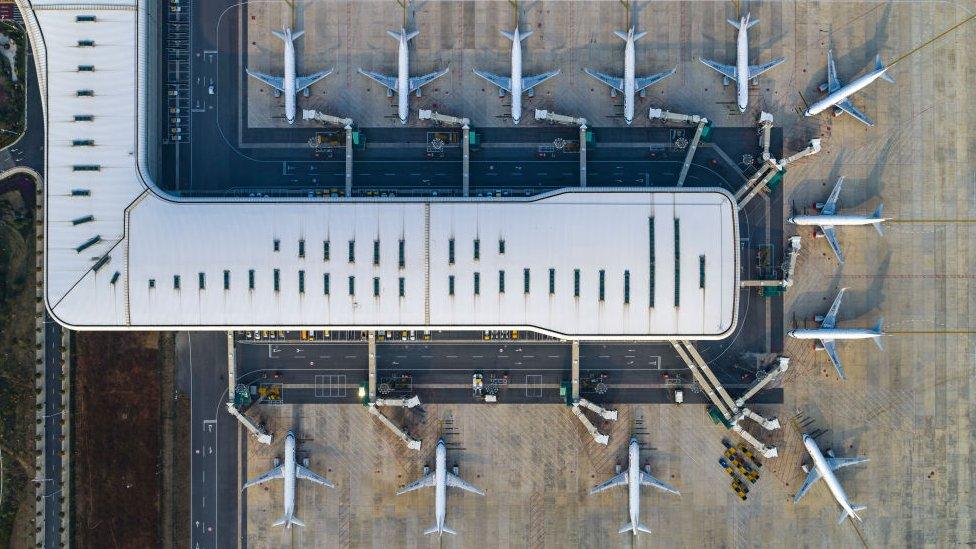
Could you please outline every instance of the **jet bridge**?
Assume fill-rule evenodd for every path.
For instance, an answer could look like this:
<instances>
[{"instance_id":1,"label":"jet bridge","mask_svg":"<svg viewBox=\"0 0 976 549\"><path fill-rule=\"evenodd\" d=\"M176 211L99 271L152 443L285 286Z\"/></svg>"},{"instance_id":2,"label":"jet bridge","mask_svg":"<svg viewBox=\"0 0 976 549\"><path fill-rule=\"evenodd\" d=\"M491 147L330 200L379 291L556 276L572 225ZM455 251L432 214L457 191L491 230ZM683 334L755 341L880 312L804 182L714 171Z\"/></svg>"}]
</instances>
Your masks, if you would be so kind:
<instances>
[{"instance_id":1,"label":"jet bridge","mask_svg":"<svg viewBox=\"0 0 976 549\"><path fill-rule=\"evenodd\" d=\"M350 197L352 192L353 156L353 144L354 140L353 131L353 120L350 118L344 118L326 114L315 110L304 109L302 116L303 120L315 120L326 124L340 126L345 129L345 196Z\"/></svg>"},{"instance_id":2,"label":"jet bridge","mask_svg":"<svg viewBox=\"0 0 976 549\"><path fill-rule=\"evenodd\" d=\"M470 122L468 118L461 118L442 114L435 111L424 109L420 109L419 114L419 119L424 120L430 120L447 125L460 126L462 130L462 195L466 197L469 196L470 188Z\"/></svg>"},{"instance_id":3,"label":"jet bridge","mask_svg":"<svg viewBox=\"0 0 976 549\"><path fill-rule=\"evenodd\" d=\"M581 187L587 187L587 170L586 161L587 153L586 148L588 132L586 118L569 116L558 114L548 110L536 109L535 114L536 120L545 121L567 125L579 125L579 136L580 172L579 179Z\"/></svg>"},{"instance_id":4,"label":"jet bridge","mask_svg":"<svg viewBox=\"0 0 976 549\"><path fill-rule=\"evenodd\" d=\"M691 123L696 125L696 130L688 149L676 186L681 187L683 184L691 167L691 163L700 141L703 138L707 139L710 132L710 123L707 118L697 115L689 115L671 112L660 109L651 108L649 111L649 118L681 123Z\"/></svg>"}]
</instances>

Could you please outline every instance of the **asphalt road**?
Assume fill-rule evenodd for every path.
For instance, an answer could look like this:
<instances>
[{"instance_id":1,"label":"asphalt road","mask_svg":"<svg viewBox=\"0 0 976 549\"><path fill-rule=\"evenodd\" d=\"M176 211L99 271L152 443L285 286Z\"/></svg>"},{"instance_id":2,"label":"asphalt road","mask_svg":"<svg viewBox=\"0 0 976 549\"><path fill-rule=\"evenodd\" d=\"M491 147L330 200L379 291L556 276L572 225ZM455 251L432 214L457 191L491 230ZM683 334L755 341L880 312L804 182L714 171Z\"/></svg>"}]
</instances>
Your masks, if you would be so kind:
<instances>
[{"instance_id":1,"label":"asphalt road","mask_svg":"<svg viewBox=\"0 0 976 549\"><path fill-rule=\"evenodd\" d=\"M191 407L191 467L191 484L190 547L197 549L236 547L238 533L238 491L239 423L225 410L227 361L226 332L182 332L177 335L177 368L183 377L189 371Z\"/></svg>"},{"instance_id":2,"label":"asphalt road","mask_svg":"<svg viewBox=\"0 0 976 549\"><path fill-rule=\"evenodd\" d=\"M446 342L377 343L377 381L381 396L393 397L418 395L424 403L474 403L471 386L473 373L481 373L486 383L499 386L499 401L507 403L552 403L565 401L559 394L559 385L571 378L571 347L568 343L504 341L476 342ZM236 352L239 383L281 384L284 403L358 403L357 388L367 382L367 346L365 342L343 343L262 343L239 341ZM663 387L665 376L678 377L689 383L693 378L670 345L639 343L585 343L580 346L581 395L595 402L614 403L670 403L670 395ZM747 383L737 378L737 371L718 373L732 394L743 391ZM596 391L597 377L605 374L606 391L602 395ZM781 402L782 393L771 393L763 398ZM696 396L689 391L688 402L696 402Z\"/></svg>"},{"instance_id":3,"label":"asphalt road","mask_svg":"<svg viewBox=\"0 0 976 549\"><path fill-rule=\"evenodd\" d=\"M45 526L44 533L45 547L59 547L62 541L60 529L62 490L61 486L62 468L62 400L61 396L62 380L61 351L62 326L45 315L45 411L44 432L45 446L44 491Z\"/></svg>"}]
</instances>

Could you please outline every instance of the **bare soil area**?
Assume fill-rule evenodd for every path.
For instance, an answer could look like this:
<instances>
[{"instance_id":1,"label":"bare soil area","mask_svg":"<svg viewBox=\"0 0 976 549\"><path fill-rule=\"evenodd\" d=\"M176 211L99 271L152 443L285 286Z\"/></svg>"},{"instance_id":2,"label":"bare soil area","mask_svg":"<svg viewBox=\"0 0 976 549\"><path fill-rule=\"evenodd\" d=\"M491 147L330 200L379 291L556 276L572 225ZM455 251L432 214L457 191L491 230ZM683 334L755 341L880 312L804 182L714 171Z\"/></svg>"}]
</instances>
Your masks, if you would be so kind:
<instances>
[{"instance_id":1,"label":"bare soil area","mask_svg":"<svg viewBox=\"0 0 976 549\"><path fill-rule=\"evenodd\" d=\"M161 535L160 515L162 487L161 444L161 368L160 335L156 333L115 333L81 332L76 335L74 350L73 443L72 449L74 469L74 542L79 547L159 547Z\"/></svg>"}]
</instances>

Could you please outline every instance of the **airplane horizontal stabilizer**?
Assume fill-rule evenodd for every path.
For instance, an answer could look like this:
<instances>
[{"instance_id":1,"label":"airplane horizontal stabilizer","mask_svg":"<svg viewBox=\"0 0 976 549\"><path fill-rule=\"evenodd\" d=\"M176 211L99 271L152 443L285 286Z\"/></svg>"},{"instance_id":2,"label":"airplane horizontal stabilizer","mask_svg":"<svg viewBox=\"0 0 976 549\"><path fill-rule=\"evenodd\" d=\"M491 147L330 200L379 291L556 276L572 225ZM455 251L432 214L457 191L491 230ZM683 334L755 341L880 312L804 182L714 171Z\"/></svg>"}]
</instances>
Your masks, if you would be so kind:
<instances>
[{"instance_id":1,"label":"airplane horizontal stabilizer","mask_svg":"<svg viewBox=\"0 0 976 549\"><path fill-rule=\"evenodd\" d=\"M304 522L300 519L292 515L291 520L291 524L297 526L304 527L306 526Z\"/></svg>"},{"instance_id":2,"label":"airplane horizontal stabilizer","mask_svg":"<svg viewBox=\"0 0 976 549\"><path fill-rule=\"evenodd\" d=\"M882 225L883 205L884 204L880 204L873 213L872 217L878 220L874 224L875 229L878 231L879 235L884 236L884 233Z\"/></svg>"},{"instance_id":3,"label":"airplane horizontal stabilizer","mask_svg":"<svg viewBox=\"0 0 976 549\"><path fill-rule=\"evenodd\" d=\"M876 56L875 70L882 70L887 68L884 63L880 55ZM885 72L880 75L880 79L881 78L890 83L894 84L895 82L893 78Z\"/></svg>"},{"instance_id":4,"label":"airplane horizontal stabilizer","mask_svg":"<svg viewBox=\"0 0 976 549\"><path fill-rule=\"evenodd\" d=\"M631 523L627 523L618 530L618 533L625 533L629 532L633 530L633 524Z\"/></svg>"},{"instance_id":5,"label":"airplane horizontal stabilizer","mask_svg":"<svg viewBox=\"0 0 976 549\"><path fill-rule=\"evenodd\" d=\"M651 533L651 530L646 526L642 524L638 524L637 529L641 532L647 533Z\"/></svg>"},{"instance_id":6,"label":"airplane horizontal stabilizer","mask_svg":"<svg viewBox=\"0 0 976 549\"><path fill-rule=\"evenodd\" d=\"M283 31L271 30L272 34L277 37L283 41L287 41L288 40L284 32Z\"/></svg>"},{"instance_id":7,"label":"airplane horizontal stabilizer","mask_svg":"<svg viewBox=\"0 0 976 549\"><path fill-rule=\"evenodd\" d=\"M293 42L298 39L302 36L304 35L304 30L297 30L299 31L294 31L292 34L292 40Z\"/></svg>"},{"instance_id":8,"label":"airplane horizontal stabilizer","mask_svg":"<svg viewBox=\"0 0 976 549\"><path fill-rule=\"evenodd\" d=\"M754 19L750 21L749 22L747 28L747 29L752 27L759 23L761 21L758 19ZM748 19L748 14L747 17Z\"/></svg>"},{"instance_id":9,"label":"airplane horizontal stabilizer","mask_svg":"<svg viewBox=\"0 0 976 549\"><path fill-rule=\"evenodd\" d=\"M837 524L841 524L846 520L849 515L848 511L846 509L842 509L842 511L838 519Z\"/></svg>"},{"instance_id":10,"label":"airplane horizontal stabilizer","mask_svg":"<svg viewBox=\"0 0 976 549\"><path fill-rule=\"evenodd\" d=\"M440 528L436 525L431 527L424 531L424 535L429 535L435 533L446 533L454 535L458 533L452 529L445 526Z\"/></svg>"},{"instance_id":11,"label":"airplane horizontal stabilizer","mask_svg":"<svg viewBox=\"0 0 976 549\"><path fill-rule=\"evenodd\" d=\"M740 28L739 21L732 19L727 19L727 22L731 25L737 29L739 29Z\"/></svg>"}]
</instances>

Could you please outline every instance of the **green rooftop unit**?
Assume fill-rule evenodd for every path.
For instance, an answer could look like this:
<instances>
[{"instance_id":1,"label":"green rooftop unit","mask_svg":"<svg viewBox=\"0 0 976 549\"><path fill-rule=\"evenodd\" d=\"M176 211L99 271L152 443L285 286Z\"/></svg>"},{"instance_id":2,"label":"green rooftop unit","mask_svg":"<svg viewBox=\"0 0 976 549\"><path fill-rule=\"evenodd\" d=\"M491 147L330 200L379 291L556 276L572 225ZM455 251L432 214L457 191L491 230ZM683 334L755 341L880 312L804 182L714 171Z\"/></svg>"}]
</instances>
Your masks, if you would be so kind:
<instances>
[{"instance_id":1,"label":"green rooftop unit","mask_svg":"<svg viewBox=\"0 0 976 549\"><path fill-rule=\"evenodd\" d=\"M586 130L585 135L586 144L587 143L593 143L594 141L594 135L592 131L593 130Z\"/></svg>"},{"instance_id":2,"label":"green rooftop unit","mask_svg":"<svg viewBox=\"0 0 976 549\"><path fill-rule=\"evenodd\" d=\"M785 173L785 169L775 174L766 185L767 189L772 192L782 183Z\"/></svg>"},{"instance_id":3,"label":"green rooftop unit","mask_svg":"<svg viewBox=\"0 0 976 549\"><path fill-rule=\"evenodd\" d=\"M713 130L711 123L709 121L703 128L701 133L700 140L705 141L710 141L710 137Z\"/></svg>"},{"instance_id":4,"label":"green rooftop unit","mask_svg":"<svg viewBox=\"0 0 976 549\"><path fill-rule=\"evenodd\" d=\"M360 131L356 130L352 132L352 138L354 147L355 146L359 146L361 142L360 141Z\"/></svg>"},{"instance_id":5,"label":"green rooftop unit","mask_svg":"<svg viewBox=\"0 0 976 549\"><path fill-rule=\"evenodd\" d=\"M766 298L782 296L787 289L782 286L764 286L762 289L762 296Z\"/></svg>"},{"instance_id":6,"label":"green rooftop unit","mask_svg":"<svg viewBox=\"0 0 976 549\"><path fill-rule=\"evenodd\" d=\"M720 424L724 425L727 429L731 429L732 425L731 423L727 421L721 412L716 406L713 405L708 407L707 412L709 416L715 424Z\"/></svg>"},{"instance_id":7,"label":"green rooftop unit","mask_svg":"<svg viewBox=\"0 0 976 549\"><path fill-rule=\"evenodd\" d=\"M479 138L477 132L473 131L469 131L468 141L470 146L478 146L479 142Z\"/></svg>"}]
</instances>

